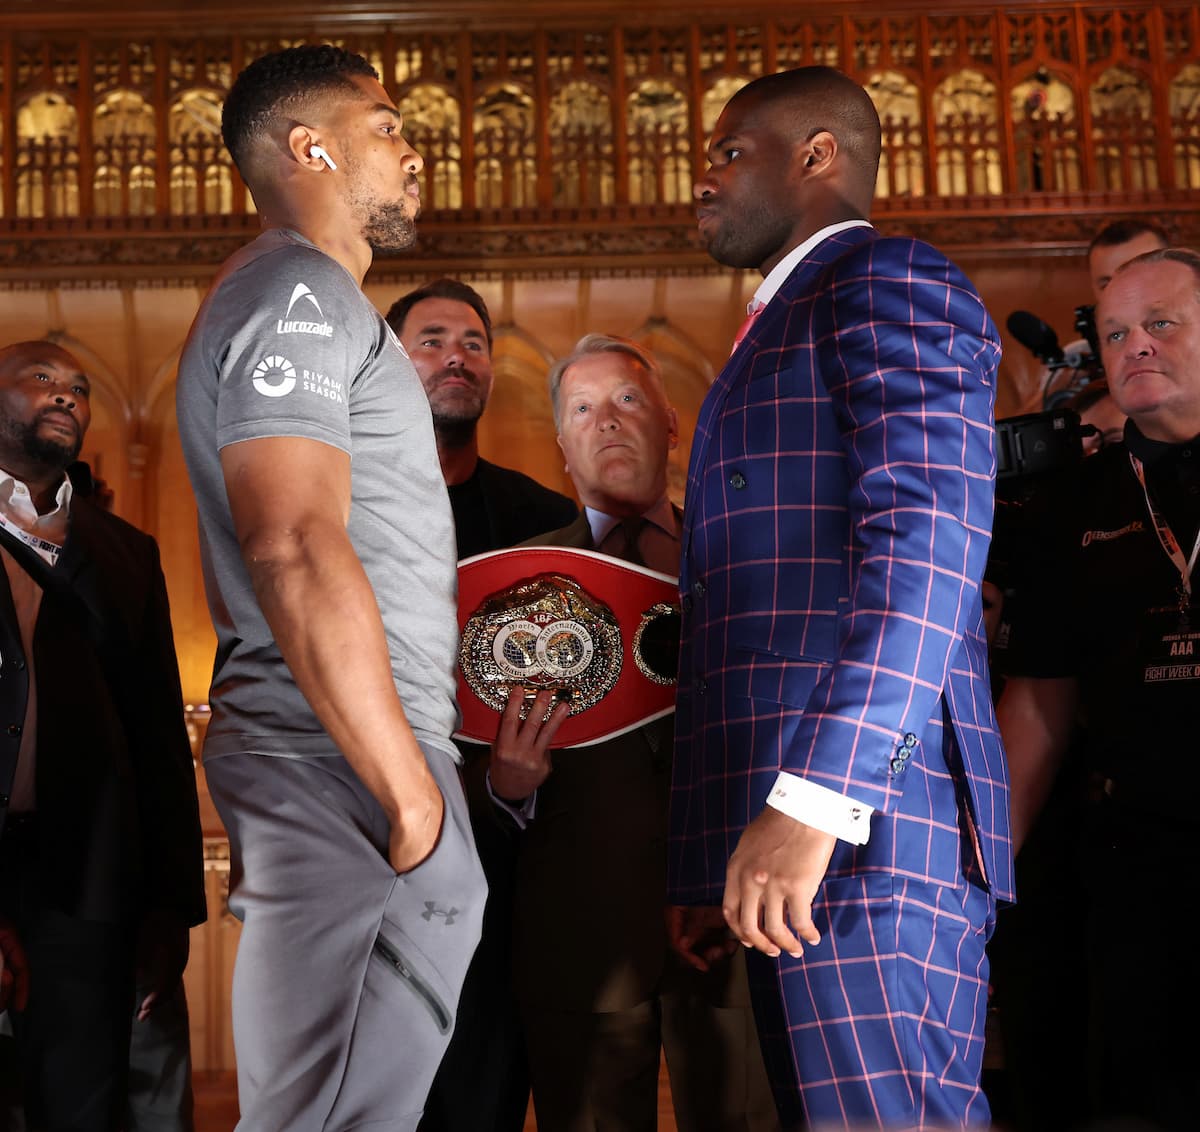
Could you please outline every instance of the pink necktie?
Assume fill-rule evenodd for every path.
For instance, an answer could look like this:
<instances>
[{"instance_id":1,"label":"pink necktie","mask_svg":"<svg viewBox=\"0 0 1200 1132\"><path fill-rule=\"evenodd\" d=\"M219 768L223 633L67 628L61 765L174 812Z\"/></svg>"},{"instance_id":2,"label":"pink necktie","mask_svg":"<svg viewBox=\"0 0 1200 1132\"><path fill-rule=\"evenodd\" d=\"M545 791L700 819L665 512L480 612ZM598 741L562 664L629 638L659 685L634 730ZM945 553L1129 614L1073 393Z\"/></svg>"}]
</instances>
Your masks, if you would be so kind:
<instances>
[{"instance_id":1,"label":"pink necktie","mask_svg":"<svg viewBox=\"0 0 1200 1132\"><path fill-rule=\"evenodd\" d=\"M736 351L749 331L754 322L763 309L765 309L765 305L755 301L746 317L739 328L736 335L730 352L731 354Z\"/></svg>"}]
</instances>

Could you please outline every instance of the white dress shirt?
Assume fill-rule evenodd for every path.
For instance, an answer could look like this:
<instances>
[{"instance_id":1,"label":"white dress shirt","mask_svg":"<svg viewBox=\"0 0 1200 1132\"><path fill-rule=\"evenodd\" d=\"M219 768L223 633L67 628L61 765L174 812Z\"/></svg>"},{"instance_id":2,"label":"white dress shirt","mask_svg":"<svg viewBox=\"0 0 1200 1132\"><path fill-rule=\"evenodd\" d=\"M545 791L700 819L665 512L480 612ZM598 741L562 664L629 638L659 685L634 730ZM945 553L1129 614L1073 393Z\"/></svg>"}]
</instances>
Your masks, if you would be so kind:
<instances>
[{"instance_id":1,"label":"white dress shirt","mask_svg":"<svg viewBox=\"0 0 1200 1132\"><path fill-rule=\"evenodd\" d=\"M8 579L23 649L27 659L28 693L15 774L10 796L9 812L26 813L36 809L35 777L37 738L37 691L35 667L33 663L33 637L42 597L42 589L7 550L0 546L0 553ZM39 517L27 485L0 469L0 522L12 534L32 547L52 566L66 538L72 489L69 479L65 477L57 493L55 508Z\"/></svg>"}]
</instances>

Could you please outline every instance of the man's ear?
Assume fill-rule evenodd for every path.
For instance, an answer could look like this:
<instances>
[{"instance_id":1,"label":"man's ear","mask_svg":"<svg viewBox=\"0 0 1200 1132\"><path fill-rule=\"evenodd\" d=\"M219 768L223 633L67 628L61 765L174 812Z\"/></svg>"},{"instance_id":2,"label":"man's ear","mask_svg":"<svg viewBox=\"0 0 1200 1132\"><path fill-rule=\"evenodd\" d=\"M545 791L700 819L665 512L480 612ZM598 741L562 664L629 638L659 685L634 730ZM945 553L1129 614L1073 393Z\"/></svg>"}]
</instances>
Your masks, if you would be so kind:
<instances>
[{"instance_id":1,"label":"man's ear","mask_svg":"<svg viewBox=\"0 0 1200 1132\"><path fill-rule=\"evenodd\" d=\"M678 447L679 439L679 433L677 413L674 407L668 407L668 412L667 410L669 450L673 450Z\"/></svg>"},{"instance_id":2,"label":"man's ear","mask_svg":"<svg viewBox=\"0 0 1200 1132\"><path fill-rule=\"evenodd\" d=\"M827 130L816 130L802 145L801 150L802 164L806 174L823 172L830 166L838 151L838 144L834 135Z\"/></svg>"},{"instance_id":3,"label":"man's ear","mask_svg":"<svg viewBox=\"0 0 1200 1132\"><path fill-rule=\"evenodd\" d=\"M560 433L556 433L556 441L561 451L563 451L565 456L565 449L563 445L562 437ZM570 472L569 465L564 461L564 470L569 476Z\"/></svg>"},{"instance_id":4,"label":"man's ear","mask_svg":"<svg viewBox=\"0 0 1200 1132\"><path fill-rule=\"evenodd\" d=\"M287 137L287 148L294 159L305 171L325 172L327 167L317 134L308 126L297 124L290 128ZM315 145L320 152L314 154L312 150Z\"/></svg>"}]
</instances>

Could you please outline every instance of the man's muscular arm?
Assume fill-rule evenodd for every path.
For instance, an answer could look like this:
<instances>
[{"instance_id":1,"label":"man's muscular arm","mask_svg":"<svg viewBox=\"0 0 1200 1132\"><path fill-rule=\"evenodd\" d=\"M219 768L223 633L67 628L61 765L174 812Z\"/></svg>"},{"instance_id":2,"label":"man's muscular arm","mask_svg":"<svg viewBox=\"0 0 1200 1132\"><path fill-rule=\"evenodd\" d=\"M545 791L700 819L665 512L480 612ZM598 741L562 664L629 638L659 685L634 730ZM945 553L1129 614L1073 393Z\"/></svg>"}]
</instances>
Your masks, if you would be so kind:
<instances>
[{"instance_id":1,"label":"man's muscular arm","mask_svg":"<svg viewBox=\"0 0 1200 1132\"><path fill-rule=\"evenodd\" d=\"M407 720L394 683L385 635L376 598L346 530L350 507L351 465L347 452L310 439L273 437L238 442L221 449L221 463L236 533L259 605L292 675L326 731L386 813L390 826L389 860L396 873L412 869L428 856L439 838L444 802Z\"/></svg>"}]
</instances>

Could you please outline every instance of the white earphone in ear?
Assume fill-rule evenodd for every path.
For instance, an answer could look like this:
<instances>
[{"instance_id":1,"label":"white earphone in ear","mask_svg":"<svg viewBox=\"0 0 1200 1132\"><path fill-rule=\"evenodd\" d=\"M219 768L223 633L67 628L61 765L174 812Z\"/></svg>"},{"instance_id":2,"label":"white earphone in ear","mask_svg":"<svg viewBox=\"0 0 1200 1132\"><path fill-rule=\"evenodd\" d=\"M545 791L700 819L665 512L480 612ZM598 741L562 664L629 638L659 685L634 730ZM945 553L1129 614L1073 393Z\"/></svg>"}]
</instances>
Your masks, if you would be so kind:
<instances>
[{"instance_id":1,"label":"white earphone in ear","mask_svg":"<svg viewBox=\"0 0 1200 1132\"><path fill-rule=\"evenodd\" d=\"M331 171L337 171L337 165L322 146L318 145L314 145L310 147L310 155L322 159Z\"/></svg>"}]
</instances>

